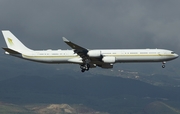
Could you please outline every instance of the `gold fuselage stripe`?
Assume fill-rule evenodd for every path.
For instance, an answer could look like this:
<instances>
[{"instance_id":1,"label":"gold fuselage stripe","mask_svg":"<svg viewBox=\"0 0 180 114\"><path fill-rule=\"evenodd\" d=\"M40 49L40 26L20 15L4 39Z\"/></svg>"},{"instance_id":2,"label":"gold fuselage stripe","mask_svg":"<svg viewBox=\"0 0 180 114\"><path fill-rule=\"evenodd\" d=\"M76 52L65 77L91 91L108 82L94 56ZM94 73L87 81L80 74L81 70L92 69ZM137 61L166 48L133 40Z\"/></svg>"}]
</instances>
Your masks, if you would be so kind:
<instances>
[{"instance_id":1,"label":"gold fuselage stripe","mask_svg":"<svg viewBox=\"0 0 180 114\"><path fill-rule=\"evenodd\" d=\"M146 57L153 56L174 56L171 54L106 54L103 56L110 56L119 57L123 56L121 57L126 56L132 57L131 56L133 57L134 56L148 56ZM30 58L72 58L79 57L80 59L80 56L76 55L72 56L74 55L68 56L55 55L53 56L54 55L50 55L48 56L49 55L44 56L38 55L39 56L31 55L33 56L27 55L23 55L23 57Z\"/></svg>"}]
</instances>

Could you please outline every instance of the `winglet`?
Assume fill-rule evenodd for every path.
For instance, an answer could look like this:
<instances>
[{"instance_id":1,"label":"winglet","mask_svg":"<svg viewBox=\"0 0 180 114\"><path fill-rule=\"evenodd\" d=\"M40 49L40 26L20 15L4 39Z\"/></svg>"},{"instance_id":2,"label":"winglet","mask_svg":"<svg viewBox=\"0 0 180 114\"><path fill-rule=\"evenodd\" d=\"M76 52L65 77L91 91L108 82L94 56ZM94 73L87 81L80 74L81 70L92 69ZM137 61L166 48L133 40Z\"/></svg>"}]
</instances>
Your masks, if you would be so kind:
<instances>
[{"instance_id":1,"label":"winglet","mask_svg":"<svg viewBox=\"0 0 180 114\"><path fill-rule=\"evenodd\" d=\"M81 49L79 50L87 50L87 49L80 46L70 41L64 37L62 37L63 41L73 49L77 50Z\"/></svg>"},{"instance_id":2,"label":"winglet","mask_svg":"<svg viewBox=\"0 0 180 114\"><path fill-rule=\"evenodd\" d=\"M68 40L64 37L62 37L63 41L66 42L71 42Z\"/></svg>"}]
</instances>

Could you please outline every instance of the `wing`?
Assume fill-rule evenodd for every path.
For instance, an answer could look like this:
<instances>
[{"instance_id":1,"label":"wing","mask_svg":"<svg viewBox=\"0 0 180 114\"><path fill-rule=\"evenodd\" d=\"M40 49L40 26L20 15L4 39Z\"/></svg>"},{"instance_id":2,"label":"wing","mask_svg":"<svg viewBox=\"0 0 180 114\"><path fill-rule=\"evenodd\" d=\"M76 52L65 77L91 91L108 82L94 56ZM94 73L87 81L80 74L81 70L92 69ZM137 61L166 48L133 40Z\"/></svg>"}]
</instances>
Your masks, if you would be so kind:
<instances>
[{"instance_id":1,"label":"wing","mask_svg":"<svg viewBox=\"0 0 180 114\"><path fill-rule=\"evenodd\" d=\"M87 50L87 49L80 46L76 44L75 44L68 40L64 37L62 37L63 41L67 44L73 49L78 50Z\"/></svg>"},{"instance_id":2,"label":"wing","mask_svg":"<svg viewBox=\"0 0 180 114\"><path fill-rule=\"evenodd\" d=\"M101 51L95 50L89 50L78 45L68 40L64 37L63 38L62 37L63 41L73 49L74 49L74 53L76 53L82 58L83 64L81 64L81 68L83 73L85 70L89 70L89 68L93 68L97 66L101 67L102 68L113 68L113 63L106 62L102 61L104 56L102 54L101 56ZM93 55L94 54L96 55Z\"/></svg>"},{"instance_id":3,"label":"wing","mask_svg":"<svg viewBox=\"0 0 180 114\"><path fill-rule=\"evenodd\" d=\"M84 61L88 58L87 53L88 53L88 49L82 47L74 43L73 43L65 38L66 37L62 37L63 41L73 49L74 49L74 53L77 53L83 60Z\"/></svg>"}]
</instances>

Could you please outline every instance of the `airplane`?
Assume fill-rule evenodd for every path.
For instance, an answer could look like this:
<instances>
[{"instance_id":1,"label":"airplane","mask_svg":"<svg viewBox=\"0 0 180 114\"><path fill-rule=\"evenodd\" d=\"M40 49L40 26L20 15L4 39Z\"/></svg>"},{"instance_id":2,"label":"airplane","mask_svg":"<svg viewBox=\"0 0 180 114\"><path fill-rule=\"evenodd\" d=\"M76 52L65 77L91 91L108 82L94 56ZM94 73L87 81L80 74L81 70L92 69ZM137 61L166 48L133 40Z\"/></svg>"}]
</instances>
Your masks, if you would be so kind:
<instances>
[{"instance_id":1,"label":"airplane","mask_svg":"<svg viewBox=\"0 0 180 114\"><path fill-rule=\"evenodd\" d=\"M79 64L82 72L88 71L91 68L99 67L108 69L109 68L113 68L113 65L116 63L138 62L162 62L162 68L165 68L165 63L168 61L178 58L178 53L177 55L174 51L163 49L88 49L80 46L70 41L64 37L62 37L63 41L73 49L69 50L60 50L62 49L54 50L49 49L47 50L34 50L30 49L27 47L17 38L8 30L2 30L2 33L4 37L7 47L3 48L5 50L5 54L9 54L9 55L21 58L32 61L44 63L50 63L59 64L64 63Z\"/></svg>"}]
</instances>

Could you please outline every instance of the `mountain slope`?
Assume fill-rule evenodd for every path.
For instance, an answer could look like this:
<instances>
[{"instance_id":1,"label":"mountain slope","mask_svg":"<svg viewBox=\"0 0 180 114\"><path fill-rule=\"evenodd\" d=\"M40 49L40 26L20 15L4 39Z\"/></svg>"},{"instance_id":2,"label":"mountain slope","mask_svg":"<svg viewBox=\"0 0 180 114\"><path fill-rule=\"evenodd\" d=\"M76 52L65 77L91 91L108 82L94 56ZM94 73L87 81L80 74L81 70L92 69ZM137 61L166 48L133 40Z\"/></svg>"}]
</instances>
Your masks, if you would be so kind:
<instances>
[{"instance_id":1,"label":"mountain slope","mask_svg":"<svg viewBox=\"0 0 180 114\"><path fill-rule=\"evenodd\" d=\"M101 76L96 75L84 76L80 76L64 75L66 74L59 76L51 76L47 77L37 76L20 76L5 80L0 81L0 101L18 104L28 104L45 103L60 104L64 103L69 104L82 104L96 110L112 113L112 114L117 113L134 113L139 111L145 106L150 103L154 101L166 99L168 100L179 101L179 89L177 88L170 89L166 89L151 85L140 81L129 79L125 79L117 77Z\"/></svg>"},{"instance_id":2,"label":"mountain slope","mask_svg":"<svg viewBox=\"0 0 180 114\"><path fill-rule=\"evenodd\" d=\"M153 102L147 105L143 110L143 114L180 114L180 110L178 110L162 102L156 101L157 102Z\"/></svg>"}]
</instances>

